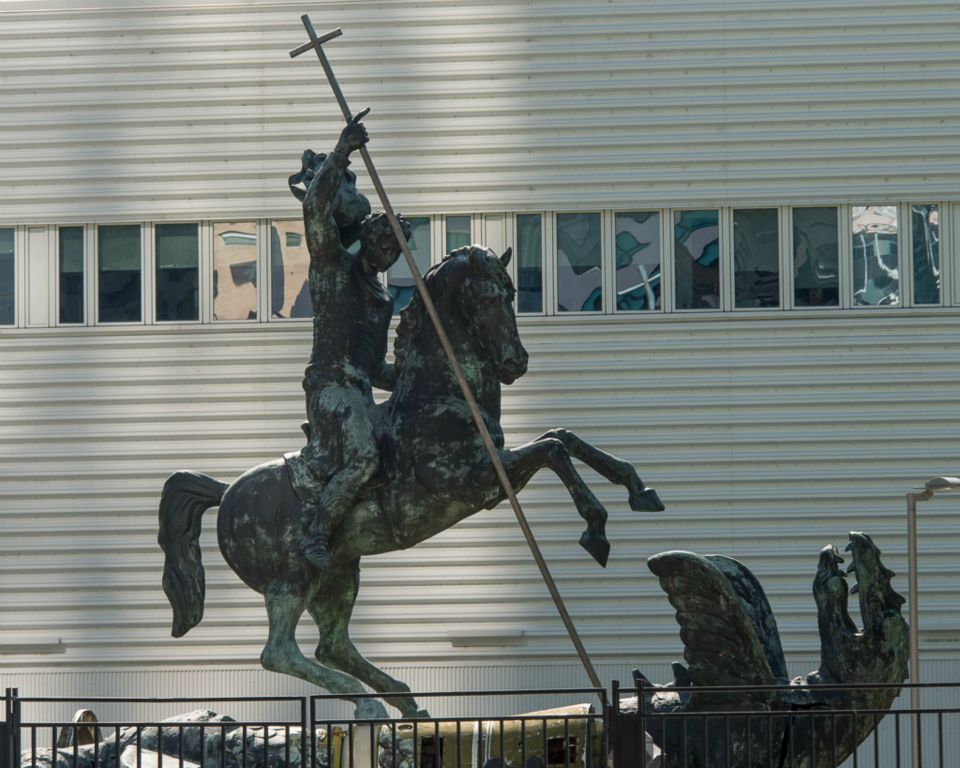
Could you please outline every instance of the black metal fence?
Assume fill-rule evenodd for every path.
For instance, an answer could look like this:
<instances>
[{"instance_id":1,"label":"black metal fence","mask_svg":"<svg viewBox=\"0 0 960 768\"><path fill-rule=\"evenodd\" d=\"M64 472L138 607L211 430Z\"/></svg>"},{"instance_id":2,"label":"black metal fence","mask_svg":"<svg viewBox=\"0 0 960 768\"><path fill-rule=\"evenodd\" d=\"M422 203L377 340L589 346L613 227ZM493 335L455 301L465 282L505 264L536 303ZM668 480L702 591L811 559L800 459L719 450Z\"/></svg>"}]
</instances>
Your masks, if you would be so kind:
<instances>
[{"instance_id":1,"label":"black metal fence","mask_svg":"<svg viewBox=\"0 0 960 768\"><path fill-rule=\"evenodd\" d=\"M941 768L960 766L960 684L931 684L919 686L840 686L784 689L771 687L702 688L622 688L614 681L610 696L603 688L416 693L418 700L458 697L474 703L482 698L536 695L559 702L577 696L580 703L520 715L358 719L331 716L335 696L187 699L22 697L16 689L7 689L0 733L0 768L409 768L745 768L886 767ZM283 714L237 720L205 709L164 719L156 713L199 703L241 710L247 705L278 708ZM78 705L132 715L93 722L68 719L71 708ZM891 710L869 705L885 694L896 699ZM923 707L909 707L910 690L919 691Z\"/></svg>"}]
</instances>

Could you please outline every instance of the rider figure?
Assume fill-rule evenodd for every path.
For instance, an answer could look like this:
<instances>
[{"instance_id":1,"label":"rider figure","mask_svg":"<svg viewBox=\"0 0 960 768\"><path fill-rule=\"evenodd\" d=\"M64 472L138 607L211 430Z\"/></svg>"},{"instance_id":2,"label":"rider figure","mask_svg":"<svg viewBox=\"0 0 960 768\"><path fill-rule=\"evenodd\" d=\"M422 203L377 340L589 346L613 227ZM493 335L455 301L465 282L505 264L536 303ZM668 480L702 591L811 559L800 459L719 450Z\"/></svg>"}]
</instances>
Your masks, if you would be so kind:
<instances>
[{"instance_id":1,"label":"rider figure","mask_svg":"<svg viewBox=\"0 0 960 768\"><path fill-rule=\"evenodd\" d=\"M312 521L300 549L302 556L322 570L332 562L328 546L330 535L379 467L379 440L371 386L392 391L397 376L393 366L385 361L388 329L393 313L393 300L378 277L398 259L401 250L385 213L369 214L369 202L354 189L355 176L347 170L349 154L369 141L361 120L367 109L349 121L333 151L315 168L321 156L304 157L306 194L302 197L307 244L310 256L309 285L314 316L312 354L303 379L309 428L307 446L300 452L310 479L299 487ZM360 247L354 254L347 248L358 238ZM409 238L409 226L401 219L404 235ZM366 216L356 225L364 203ZM291 189L300 198L293 186L297 177L291 177Z\"/></svg>"}]
</instances>

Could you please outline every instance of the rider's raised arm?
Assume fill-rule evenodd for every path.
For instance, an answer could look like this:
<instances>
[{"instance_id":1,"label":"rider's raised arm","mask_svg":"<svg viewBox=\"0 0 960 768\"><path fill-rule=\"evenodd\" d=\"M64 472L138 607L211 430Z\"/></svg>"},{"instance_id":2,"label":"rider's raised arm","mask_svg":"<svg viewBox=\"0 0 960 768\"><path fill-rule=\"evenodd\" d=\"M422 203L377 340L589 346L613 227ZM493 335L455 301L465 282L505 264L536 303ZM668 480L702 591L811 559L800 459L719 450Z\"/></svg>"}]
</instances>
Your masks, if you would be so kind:
<instances>
[{"instance_id":1,"label":"rider's raised arm","mask_svg":"<svg viewBox=\"0 0 960 768\"><path fill-rule=\"evenodd\" d=\"M370 110L364 110L351 120L344 129L334 150L328 154L312 178L308 181L306 193L303 199L304 217L309 251L312 260L330 258L339 255L340 242L338 229L334 216L334 208L337 203L337 194L348 166L350 153L364 145L368 139L365 129L360 120Z\"/></svg>"}]
</instances>

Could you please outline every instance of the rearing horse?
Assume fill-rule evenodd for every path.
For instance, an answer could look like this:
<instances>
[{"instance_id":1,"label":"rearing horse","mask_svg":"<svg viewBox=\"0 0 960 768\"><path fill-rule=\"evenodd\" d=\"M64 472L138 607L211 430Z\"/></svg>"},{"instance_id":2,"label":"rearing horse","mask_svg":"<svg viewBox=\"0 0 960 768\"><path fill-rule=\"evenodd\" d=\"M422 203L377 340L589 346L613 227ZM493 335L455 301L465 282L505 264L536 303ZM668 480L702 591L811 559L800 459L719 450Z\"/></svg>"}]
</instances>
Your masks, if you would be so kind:
<instances>
[{"instance_id":1,"label":"rearing horse","mask_svg":"<svg viewBox=\"0 0 960 768\"><path fill-rule=\"evenodd\" d=\"M179 638L203 618L204 577L199 540L201 516L207 508L219 505L218 541L226 562L248 586L264 596L269 622L269 636L260 658L265 668L299 677L346 698L364 691L363 682L378 692L409 692L409 688L365 659L349 638L348 624L357 595L360 557L412 547L481 510L492 508L505 497L452 372L418 296L402 313L395 348L398 380L390 399L376 407L383 435L381 470L331 538L332 565L320 573L297 552L310 520L291 484L289 463L282 458L253 467L229 486L205 475L178 471L167 480L161 497L159 542L166 554L162 584L174 610L173 635ZM646 488L632 465L595 448L565 429L552 430L526 445L505 450L500 420L500 384L510 384L527 370L527 354L520 341L513 309L515 291L506 269L510 252L501 257L479 245L456 250L428 272L424 279L511 481L520 491L537 471L547 466L562 479L587 527L579 542L603 566L610 550L604 532L607 512L575 470L570 457L577 457L612 482L625 486L634 511L658 511L664 509L654 490ZM306 610L321 631L315 662L304 656L295 639L296 626ZM362 718L386 717L385 708L375 699L361 699L355 713ZM385 698L407 718L422 714L411 695Z\"/></svg>"}]
</instances>

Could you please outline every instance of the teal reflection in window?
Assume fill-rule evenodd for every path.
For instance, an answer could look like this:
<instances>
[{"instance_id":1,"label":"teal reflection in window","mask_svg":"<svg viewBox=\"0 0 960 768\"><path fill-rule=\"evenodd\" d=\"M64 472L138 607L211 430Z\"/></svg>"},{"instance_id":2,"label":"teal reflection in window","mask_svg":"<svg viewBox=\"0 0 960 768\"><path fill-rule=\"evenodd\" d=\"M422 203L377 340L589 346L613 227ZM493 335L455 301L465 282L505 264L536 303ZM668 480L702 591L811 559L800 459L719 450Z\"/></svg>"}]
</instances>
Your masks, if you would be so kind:
<instances>
[{"instance_id":1,"label":"teal reflection in window","mask_svg":"<svg viewBox=\"0 0 960 768\"><path fill-rule=\"evenodd\" d=\"M677 309L720 309L720 283L719 214L717 210L692 210L674 212L674 252L676 305Z\"/></svg>"},{"instance_id":2,"label":"teal reflection in window","mask_svg":"<svg viewBox=\"0 0 960 768\"><path fill-rule=\"evenodd\" d=\"M517 311L523 313L539 313L543 311L543 256L542 217L538 214L518 214L516 218L517 238L516 243Z\"/></svg>"},{"instance_id":3,"label":"teal reflection in window","mask_svg":"<svg viewBox=\"0 0 960 768\"><path fill-rule=\"evenodd\" d=\"M628 213L616 213L615 224L616 294L618 311L653 310L660 308L661 292L660 216L658 212L644 212Z\"/></svg>"},{"instance_id":4,"label":"teal reflection in window","mask_svg":"<svg viewBox=\"0 0 960 768\"><path fill-rule=\"evenodd\" d=\"M899 270L898 215L896 205L882 206L853 206L852 211L853 279L853 303L859 306L892 306L900 304L899 284L900 280Z\"/></svg>"},{"instance_id":5,"label":"teal reflection in window","mask_svg":"<svg viewBox=\"0 0 960 768\"><path fill-rule=\"evenodd\" d=\"M16 321L15 308L15 302L16 288L15 284L14 233L14 228L0 228L0 325L14 325Z\"/></svg>"},{"instance_id":6,"label":"teal reflection in window","mask_svg":"<svg viewBox=\"0 0 960 768\"><path fill-rule=\"evenodd\" d=\"M156 270L156 320L161 321L195 321L199 319L199 249L198 224L157 224L155 228Z\"/></svg>"},{"instance_id":7,"label":"teal reflection in window","mask_svg":"<svg viewBox=\"0 0 960 768\"><path fill-rule=\"evenodd\" d=\"M105 225L98 228L98 318L100 323L127 322L139 322L141 318L141 225Z\"/></svg>"},{"instance_id":8,"label":"teal reflection in window","mask_svg":"<svg viewBox=\"0 0 960 768\"><path fill-rule=\"evenodd\" d=\"M64 324L79 324L84 322L84 259L83 228L78 226L58 228L59 260L59 323Z\"/></svg>"},{"instance_id":9,"label":"teal reflection in window","mask_svg":"<svg viewBox=\"0 0 960 768\"><path fill-rule=\"evenodd\" d=\"M937 205L913 205L911 211L914 288L914 303L918 305L931 304L939 304L941 300L940 291L941 272L940 267L940 243L939 210Z\"/></svg>"},{"instance_id":10,"label":"teal reflection in window","mask_svg":"<svg viewBox=\"0 0 960 768\"><path fill-rule=\"evenodd\" d=\"M834 207L793 208L793 242L794 306L801 307L839 306L839 267L838 209Z\"/></svg>"},{"instance_id":11,"label":"teal reflection in window","mask_svg":"<svg viewBox=\"0 0 960 768\"><path fill-rule=\"evenodd\" d=\"M557 256L557 303L559 311L602 311L601 232L601 218L599 213L574 213L556 215Z\"/></svg>"},{"instance_id":12,"label":"teal reflection in window","mask_svg":"<svg viewBox=\"0 0 960 768\"><path fill-rule=\"evenodd\" d=\"M398 314L401 310L407 306L416 290L414 279L410 272L405 258L402 254L395 264L387 271L387 279L388 289L394 300L394 314ZM431 226L430 217L411 217L406 218L411 228L411 235L407 242L421 276L430 267L431 239L430 232Z\"/></svg>"},{"instance_id":13,"label":"teal reflection in window","mask_svg":"<svg viewBox=\"0 0 960 768\"><path fill-rule=\"evenodd\" d=\"M446 237L445 242L445 253L448 253L457 248L467 246L472 244L471 235L471 220L470 216L447 216L445 220Z\"/></svg>"}]
</instances>

